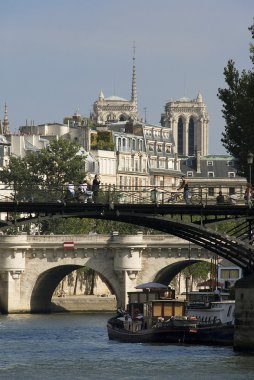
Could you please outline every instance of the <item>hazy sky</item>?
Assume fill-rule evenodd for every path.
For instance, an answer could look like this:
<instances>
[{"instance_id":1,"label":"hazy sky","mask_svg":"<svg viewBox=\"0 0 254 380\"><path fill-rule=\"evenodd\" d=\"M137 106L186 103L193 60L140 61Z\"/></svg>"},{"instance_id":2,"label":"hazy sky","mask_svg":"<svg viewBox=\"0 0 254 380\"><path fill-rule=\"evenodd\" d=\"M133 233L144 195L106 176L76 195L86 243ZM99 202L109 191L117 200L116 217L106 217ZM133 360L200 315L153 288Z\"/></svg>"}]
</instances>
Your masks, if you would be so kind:
<instances>
[{"instance_id":1,"label":"hazy sky","mask_svg":"<svg viewBox=\"0 0 254 380\"><path fill-rule=\"evenodd\" d=\"M158 124L166 103L170 99L178 99L184 96L194 99L200 91L206 105L210 120L209 127L209 154L226 154L220 141L225 122L221 113L222 105L217 96L219 86L225 88L223 71L229 59L233 59L240 71L251 68L249 56L249 45L251 37L248 27L252 25L254 14L254 0L56 0L0 0L0 119L4 117L4 103L7 102L11 131L18 131L18 127L32 120L36 123L62 122L65 115L73 115L78 108L81 115L88 116L101 89L106 97L114 95L130 99L131 93L133 42L136 42L136 67L139 114L142 118L146 107L147 122Z\"/></svg>"}]
</instances>

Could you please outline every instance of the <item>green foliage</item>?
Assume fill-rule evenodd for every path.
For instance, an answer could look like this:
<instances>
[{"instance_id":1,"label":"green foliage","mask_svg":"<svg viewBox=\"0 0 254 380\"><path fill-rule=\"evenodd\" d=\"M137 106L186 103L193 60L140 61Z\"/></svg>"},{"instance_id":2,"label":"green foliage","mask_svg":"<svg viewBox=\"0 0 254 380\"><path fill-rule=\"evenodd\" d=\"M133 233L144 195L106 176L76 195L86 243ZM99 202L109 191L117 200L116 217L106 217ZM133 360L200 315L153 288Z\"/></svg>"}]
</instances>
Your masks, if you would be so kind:
<instances>
[{"instance_id":1,"label":"green foliage","mask_svg":"<svg viewBox=\"0 0 254 380\"><path fill-rule=\"evenodd\" d=\"M112 134L110 131L98 131L97 134L92 134L91 137L91 148L95 150L101 150L112 151L114 150L114 146Z\"/></svg>"},{"instance_id":2,"label":"green foliage","mask_svg":"<svg viewBox=\"0 0 254 380\"><path fill-rule=\"evenodd\" d=\"M222 113L226 122L225 131L221 140L227 151L239 160L239 168L240 174L247 176L248 172L247 163L247 156L249 152L254 153L254 135L253 131L254 123L254 70L244 70L240 73L235 67L235 63L233 60L229 60L227 66L224 70L225 79L227 86L225 89L219 88L218 93L218 97L223 103ZM252 63L254 64L254 49L252 43L250 46L250 58ZM252 39L254 39L254 23L249 29L252 35Z\"/></svg>"},{"instance_id":3,"label":"green foliage","mask_svg":"<svg viewBox=\"0 0 254 380\"><path fill-rule=\"evenodd\" d=\"M74 142L62 139L58 140L52 140L47 148L42 149L38 154L31 153L23 158L12 156L10 158L9 166L4 168L0 173L0 181L14 187L15 194L21 199L32 198L36 197L38 199L52 196L56 197L60 196L66 183L70 181L78 184L84 177L85 173L85 157L77 154L80 147Z\"/></svg>"},{"instance_id":4,"label":"green foliage","mask_svg":"<svg viewBox=\"0 0 254 380\"><path fill-rule=\"evenodd\" d=\"M160 232L143 227L137 226L130 224L117 222L113 221L92 219L87 219L70 218L66 219L53 219L41 222L41 233L47 234L51 233L64 235L65 234L87 234L92 232L99 234L109 234L114 231L118 231L120 235L121 234L135 234L139 231L141 231L145 234L156 234L160 233Z\"/></svg>"},{"instance_id":5,"label":"green foliage","mask_svg":"<svg viewBox=\"0 0 254 380\"><path fill-rule=\"evenodd\" d=\"M211 271L211 264L207 262L201 262L194 264L184 269L182 272L183 273L185 277L191 276L193 281L198 281L207 280L208 276Z\"/></svg>"}]
</instances>

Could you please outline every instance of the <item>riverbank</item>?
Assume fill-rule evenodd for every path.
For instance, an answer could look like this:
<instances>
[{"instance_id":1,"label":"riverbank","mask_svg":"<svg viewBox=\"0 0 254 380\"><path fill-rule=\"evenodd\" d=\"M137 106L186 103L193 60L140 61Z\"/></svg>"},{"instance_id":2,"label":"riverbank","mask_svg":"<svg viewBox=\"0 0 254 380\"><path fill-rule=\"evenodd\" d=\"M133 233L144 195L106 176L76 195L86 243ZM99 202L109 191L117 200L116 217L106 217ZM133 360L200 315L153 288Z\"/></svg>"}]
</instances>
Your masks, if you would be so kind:
<instances>
[{"instance_id":1,"label":"riverbank","mask_svg":"<svg viewBox=\"0 0 254 380\"><path fill-rule=\"evenodd\" d=\"M54 297L53 296L51 304L51 312L64 312L68 311L73 312L83 312L85 311L90 312L94 311L95 312L110 312L116 310L116 299L114 295L104 297L89 295L80 295L76 296Z\"/></svg>"}]
</instances>

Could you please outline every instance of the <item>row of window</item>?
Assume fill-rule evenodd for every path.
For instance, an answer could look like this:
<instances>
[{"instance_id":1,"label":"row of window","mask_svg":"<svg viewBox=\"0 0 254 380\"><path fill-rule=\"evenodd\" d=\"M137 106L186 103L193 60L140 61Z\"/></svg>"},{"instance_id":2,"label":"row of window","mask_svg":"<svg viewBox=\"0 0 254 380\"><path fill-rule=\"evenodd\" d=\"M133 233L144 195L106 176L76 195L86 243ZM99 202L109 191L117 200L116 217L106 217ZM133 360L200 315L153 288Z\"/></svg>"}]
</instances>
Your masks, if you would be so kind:
<instances>
[{"instance_id":1,"label":"row of window","mask_svg":"<svg viewBox=\"0 0 254 380\"><path fill-rule=\"evenodd\" d=\"M169 134L168 131L162 130L158 130L146 129L145 131L145 135L151 137L158 137L162 136L164 139L168 139L169 138Z\"/></svg>"},{"instance_id":2,"label":"row of window","mask_svg":"<svg viewBox=\"0 0 254 380\"><path fill-rule=\"evenodd\" d=\"M117 138L115 144L116 142L116 150L120 151L125 150L127 151L128 149L131 150L136 150L143 151L143 141L141 140L130 139L122 138Z\"/></svg>"},{"instance_id":3,"label":"row of window","mask_svg":"<svg viewBox=\"0 0 254 380\"><path fill-rule=\"evenodd\" d=\"M235 178L236 174L235 172L228 172L228 178ZM211 172L211 171L207 173L208 178L214 178L215 176L214 172ZM193 177L194 174L193 171L187 171L187 177Z\"/></svg>"},{"instance_id":4,"label":"row of window","mask_svg":"<svg viewBox=\"0 0 254 380\"><path fill-rule=\"evenodd\" d=\"M231 160L226 162L227 166L234 166L234 162L235 161ZM193 164L193 160L192 159L188 159L186 162L186 165L191 165ZM214 164L214 162L212 161L207 161L207 166L213 166Z\"/></svg>"},{"instance_id":5,"label":"row of window","mask_svg":"<svg viewBox=\"0 0 254 380\"><path fill-rule=\"evenodd\" d=\"M152 152L156 150L158 153L163 152L167 153L171 153L172 150L171 145L166 145L165 148L163 144L158 144L157 146L153 143L149 143L148 148L149 152Z\"/></svg>"}]
</instances>

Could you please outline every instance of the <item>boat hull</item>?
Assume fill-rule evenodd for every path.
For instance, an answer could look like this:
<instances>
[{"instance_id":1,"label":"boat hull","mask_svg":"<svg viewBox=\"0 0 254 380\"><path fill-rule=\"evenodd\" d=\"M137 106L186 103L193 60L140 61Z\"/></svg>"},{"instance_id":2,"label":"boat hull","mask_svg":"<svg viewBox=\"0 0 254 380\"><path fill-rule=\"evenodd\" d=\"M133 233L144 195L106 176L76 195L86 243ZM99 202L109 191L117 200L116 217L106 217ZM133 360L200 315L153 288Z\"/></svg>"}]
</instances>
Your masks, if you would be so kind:
<instances>
[{"instance_id":1,"label":"boat hull","mask_svg":"<svg viewBox=\"0 0 254 380\"><path fill-rule=\"evenodd\" d=\"M123 342L134 343L177 343L194 344L217 345L233 345L234 329L233 325L208 326L192 328L184 327L161 327L141 330L134 332L126 330L113 325L112 323L108 322L107 327L109 339Z\"/></svg>"}]
</instances>

